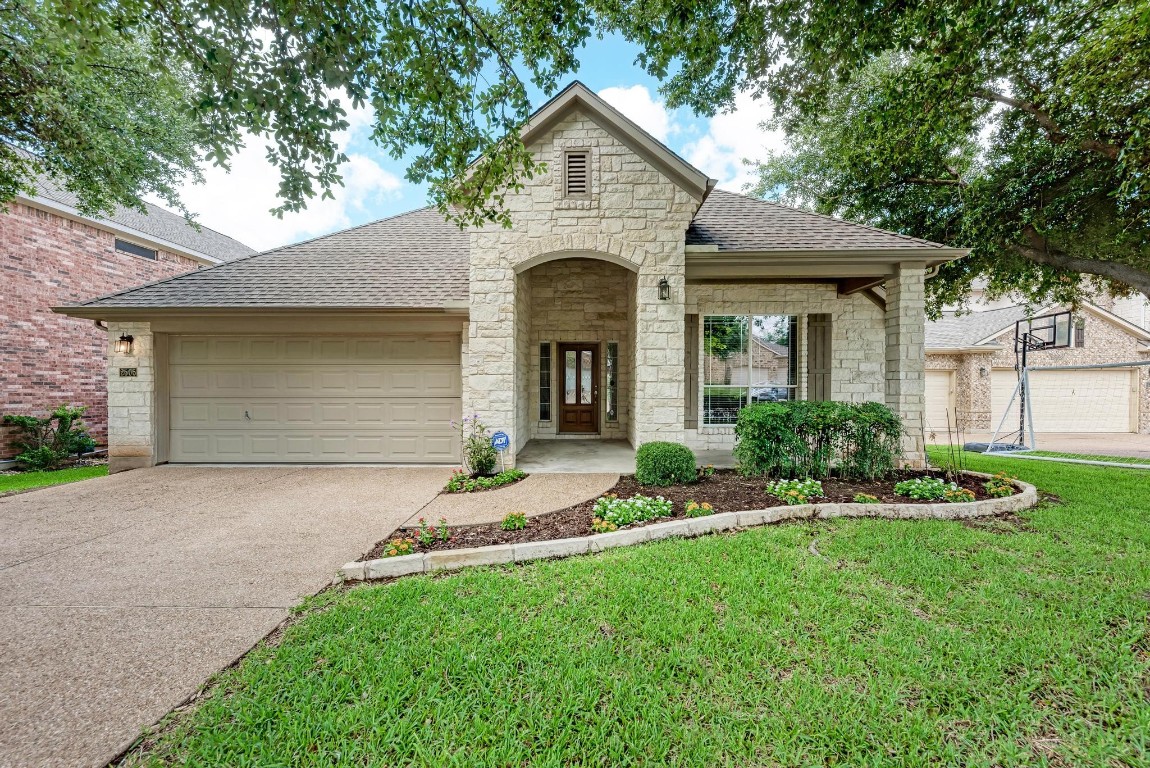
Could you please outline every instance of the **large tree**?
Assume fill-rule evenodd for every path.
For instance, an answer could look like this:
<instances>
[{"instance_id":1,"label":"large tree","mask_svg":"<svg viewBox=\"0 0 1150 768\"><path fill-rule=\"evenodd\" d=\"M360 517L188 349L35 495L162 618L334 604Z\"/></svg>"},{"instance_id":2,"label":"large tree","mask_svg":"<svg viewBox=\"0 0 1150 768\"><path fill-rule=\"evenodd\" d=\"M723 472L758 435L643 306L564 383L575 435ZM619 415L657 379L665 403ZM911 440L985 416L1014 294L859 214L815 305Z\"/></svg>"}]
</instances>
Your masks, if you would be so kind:
<instances>
[{"instance_id":1,"label":"large tree","mask_svg":"<svg viewBox=\"0 0 1150 768\"><path fill-rule=\"evenodd\" d=\"M988 278L991 292L1020 291L1033 300L1078 298L1097 285L1150 292L1150 1L1116 3L1093 0L947 0L924 2L793 0L759 3L636 0L609 4L608 21L644 47L643 63L657 75L681 67L666 83L670 101L706 112L732 104L735 94L748 90L773 99L778 125L789 136L789 150L763 163L760 193L919 236L972 247L972 257L945 268L942 279L930 282L936 306L962 297L976 277Z\"/></svg>"}]
</instances>

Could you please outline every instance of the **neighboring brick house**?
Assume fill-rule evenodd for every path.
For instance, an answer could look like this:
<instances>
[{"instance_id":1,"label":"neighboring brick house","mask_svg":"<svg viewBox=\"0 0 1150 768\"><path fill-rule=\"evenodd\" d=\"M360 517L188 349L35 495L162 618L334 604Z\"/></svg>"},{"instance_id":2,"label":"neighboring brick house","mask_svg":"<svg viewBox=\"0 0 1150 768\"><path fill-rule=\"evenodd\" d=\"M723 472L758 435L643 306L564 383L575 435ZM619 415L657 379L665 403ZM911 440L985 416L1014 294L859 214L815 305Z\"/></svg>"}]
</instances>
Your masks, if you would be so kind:
<instances>
[{"instance_id":1,"label":"neighboring brick house","mask_svg":"<svg viewBox=\"0 0 1150 768\"><path fill-rule=\"evenodd\" d=\"M524 144L548 169L505 196L511 225L463 230L429 207L115 295L57 308L61 313L109 323L108 344L124 332L136 338L132 350L109 359L112 471L169 462L458 462L460 445L451 420L473 413L510 437L509 465L530 440L621 438L634 445L661 439L703 448L732 447L737 409L755 398L756 385L767 383L799 399L885 402L911 426L902 445L907 462L924 463L923 421L925 282L932 268L967 252L715 189L716 183L576 82L536 112L522 131ZM741 382L703 361L722 323L764 330ZM138 377L119 377L122 366L137 368Z\"/></svg>"},{"instance_id":2,"label":"neighboring brick house","mask_svg":"<svg viewBox=\"0 0 1150 768\"><path fill-rule=\"evenodd\" d=\"M76 197L44 178L38 182L38 195L17 197L0 216L0 274L4 300L0 306L0 353L4 362L0 374L0 413L37 413L62 404L87 405L86 419L96 440L103 445L107 437L106 350L107 332L87 320L71 318L51 312L51 307L78 301L95 293L108 293L216 264L255 252L237 241L206 228L193 229L183 217L149 204L146 213L122 208L105 220L79 214ZM0 460L12 455L10 430L0 430Z\"/></svg>"},{"instance_id":3,"label":"neighboring brick house","mask_svg":"<svg viewBox=\"0 0 1150 768\"><path fill-rule=\"evenodd\" d=\"M1029 311L1022 306L1007 306L960 315L949 311L939 320L926 324L926 427L941 440L954 426L971 433L992 433L1009 410L1008 427L1017 430L1012 399L1017 382L1015 340L1017 322L1066 310L1058 306ZM1030 377L1035 432L1051 433L1096 432L1136 432L1150 435L1150 365L1032 372ZM1029 353L1028 366L1082 366L1150 361L1150 331L1096 304L1084 303L1072 316L1069 334L1070 347Z\"/></svg>"}]
</instances>

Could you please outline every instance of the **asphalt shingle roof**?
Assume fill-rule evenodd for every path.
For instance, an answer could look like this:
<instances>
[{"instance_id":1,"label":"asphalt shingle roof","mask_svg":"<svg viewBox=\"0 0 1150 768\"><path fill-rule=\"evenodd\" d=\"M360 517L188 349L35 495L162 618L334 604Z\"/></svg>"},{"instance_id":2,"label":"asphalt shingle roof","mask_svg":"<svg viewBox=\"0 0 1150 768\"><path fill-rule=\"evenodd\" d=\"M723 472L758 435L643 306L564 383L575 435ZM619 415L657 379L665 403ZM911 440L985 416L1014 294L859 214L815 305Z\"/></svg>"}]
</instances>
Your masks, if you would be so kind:
<instances>
[{"instance_id":1,"label":"asphalt shingle roof","mask_svg":"<svg viewBox=\"0 0 1150 768\"><path fill-rule=\"evenodd\" d=\"M317 307L433 308L468 300L469 235L429 207L148 285L86 302L88 307ZM717 245L720 250L803 250L897 248L941 248L938 244L873 229L716 189L705 201L687 235L687 244L706 242Z\"/></svg>"},{"instance_id":2,"label":"asphalt shingle roof","mask_svg":"<svg viewBox=\"0 0 1150 768\"><path fill-rule=\"evenodd\" d=\"M436 209L428 207L304 242L276 249L89 301L83 307L202 307L433 308L468 299L468 234L446 220Z\"/></svg>"},{"instance_id":3,"label":"asphalt shingle roof","mask_svg":"<svg viewBox=\"0 0 1150 768\"><path fill-rule=\"evenodd\" d=\"M699 209L686 235L686 245L715 245L721 251L845 250L891 248L944 248L940 244L878 229L734 193L716 189L712 191Z\"/></svg>"},{"instance_id":4,"label":"asphalt shingle roof","mask_svg":"<svg viewBox=\"0 0 1150 768\"><path fill-rule=\"evenodd\" d=\"M945 313L939 320L927 322L925 337L927 349L936 348L957 348L973 346L985 339L1013 327L1016 322L1027 318L1031 313L1023 306L1013 306L992 310L980 311L960 316L950 312Z\"/></svg>"},{"instance_id":5,"label":"asphalt shingle roof","mask_svg":"<svg viewBox=\"0 0 1150 768\"><path fill-rule=\"evenodd\" d=\"M221 261L226 261L253 254L255 250L230 237L201 225L198 231L183 216L145 202L147 214L131 208L117 207L112 215L103 217L107 220L183 247ZM36 195L77 210L80 204L77 196L57 184L46 176L39 176L36 181ZM93 217L94 221L99 221L100 217Z\"/></svg>"}]
</instances>

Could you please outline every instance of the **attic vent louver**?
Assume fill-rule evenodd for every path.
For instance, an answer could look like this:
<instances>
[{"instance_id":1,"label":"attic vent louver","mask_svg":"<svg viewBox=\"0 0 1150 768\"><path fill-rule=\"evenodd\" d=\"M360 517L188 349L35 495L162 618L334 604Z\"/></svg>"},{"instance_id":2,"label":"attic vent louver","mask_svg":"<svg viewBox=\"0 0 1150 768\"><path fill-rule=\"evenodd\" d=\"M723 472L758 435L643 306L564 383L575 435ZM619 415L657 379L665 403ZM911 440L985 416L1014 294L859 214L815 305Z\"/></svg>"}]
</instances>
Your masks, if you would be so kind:
<instances>
[{"instance_id":1,"label":"attic vent louver","mask_svg":"<svg viewBox=\"0 0 1150 768\"><path fill-rule=\"evenodd\" d=\"M568 197L589 197L590 185L590 152L586 150L578 150L565 153L564 184L564 194Z\"/></svg>"}]
</instances>

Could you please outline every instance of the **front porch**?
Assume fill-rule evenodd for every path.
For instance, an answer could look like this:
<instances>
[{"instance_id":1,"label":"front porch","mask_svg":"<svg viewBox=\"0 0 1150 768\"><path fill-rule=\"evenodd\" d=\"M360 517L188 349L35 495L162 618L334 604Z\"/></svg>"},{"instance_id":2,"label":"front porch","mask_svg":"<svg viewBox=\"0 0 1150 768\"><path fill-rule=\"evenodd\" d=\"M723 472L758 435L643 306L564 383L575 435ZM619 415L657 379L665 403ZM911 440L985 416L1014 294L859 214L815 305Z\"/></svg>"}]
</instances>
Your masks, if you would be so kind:
<instances>
[{"instance_id":1,"label":"front porch","mask_svg":"<svg viewBox=\"0 0 1150 768\"><path fill-rule=\"evenodd\" d=\"M635 450L627 440L569 439L532 439L516 455L516 467L532 474L563 473L606 473L633 474L635 470ZM697 462L700 466L712 465L718 468L734 468L735 462L732 452L726 449L695 450Z\"/></svg>"}]
</instances>

